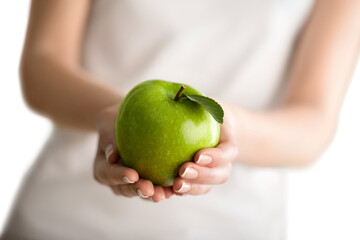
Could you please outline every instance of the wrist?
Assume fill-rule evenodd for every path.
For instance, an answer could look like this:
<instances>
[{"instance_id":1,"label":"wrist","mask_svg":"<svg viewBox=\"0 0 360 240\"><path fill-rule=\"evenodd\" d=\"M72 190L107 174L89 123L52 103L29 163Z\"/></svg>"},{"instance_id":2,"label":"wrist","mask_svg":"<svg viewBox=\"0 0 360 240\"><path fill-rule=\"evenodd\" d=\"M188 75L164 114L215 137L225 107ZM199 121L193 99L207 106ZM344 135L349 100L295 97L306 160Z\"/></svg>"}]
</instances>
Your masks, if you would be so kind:
<instances>
[{"instance_id":1,"label":"wrist","mask_svg":"<svg viewBox=\"0 0 360 240\"><path fill-rule=\"evenodd\" d=\"M224 121L223 125L228 127L235 136L238 132L237 115L237 107L233 105L221 102L222 103L220 103L224 111Z\"/></svg>"},{"instance_id":2,"label":"wrist","mask_svg":"<svg viewBox=\"0 0 360 240\"><path fill-rule=\"evenodd\" d=\"M96 115L96 125L97 129L101 128L101 125L102 127L104 123L107 124L115 124L115 121L120 104L120 102L117 102L119 103L112 104L100 110Z\"/></svg>"}]
</instances>

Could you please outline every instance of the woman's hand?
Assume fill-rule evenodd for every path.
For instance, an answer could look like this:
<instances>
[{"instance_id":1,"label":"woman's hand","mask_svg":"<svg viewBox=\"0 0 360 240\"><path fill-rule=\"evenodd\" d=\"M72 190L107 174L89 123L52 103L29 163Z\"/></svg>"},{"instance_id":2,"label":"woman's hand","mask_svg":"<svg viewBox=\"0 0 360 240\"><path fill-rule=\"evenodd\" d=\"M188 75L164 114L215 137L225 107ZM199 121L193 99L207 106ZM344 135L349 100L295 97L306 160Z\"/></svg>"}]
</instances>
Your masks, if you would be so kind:
<instances>
[{"instance_id":1,"label":"woman's hand","mask_svg":"<svg viewBox=\"0 0 360 240\"><path fill-rule=\"evenodd\" d=\"M98 114L97 121L97 127L99 134L99 141L98 148L94 163L94 178L100 183L109 186L116 195L121 195L127 197L139 196L145 199L151 199L156 202L169 198L173 195L173 190L169 187L165 188L158 186L154 186L151 181L140 178L136 170L125 167L122 163L116 146L115 133L115 122L119 104L112 106L105 109Z\"/></svg>"},{"instance_id":2,"label":"woman's hand","mask_svg":"<svg viewBox=\"0 0 360 240\"><path fill-rule=\"evenodd\" d=\"M237 157L238 148L236 140L232 134L234 126L230 108L226 113L224 121L220 128L220 140L218 146L215 148L209 148L200 150L194 157L194 162L187 162L182 165L179 170L179 177L174 180L173 189L176 194L186 194L197 195L204 194L210 191L214 185L225 183L230 176L232 163Z\"/></svg>"}]
</instances>

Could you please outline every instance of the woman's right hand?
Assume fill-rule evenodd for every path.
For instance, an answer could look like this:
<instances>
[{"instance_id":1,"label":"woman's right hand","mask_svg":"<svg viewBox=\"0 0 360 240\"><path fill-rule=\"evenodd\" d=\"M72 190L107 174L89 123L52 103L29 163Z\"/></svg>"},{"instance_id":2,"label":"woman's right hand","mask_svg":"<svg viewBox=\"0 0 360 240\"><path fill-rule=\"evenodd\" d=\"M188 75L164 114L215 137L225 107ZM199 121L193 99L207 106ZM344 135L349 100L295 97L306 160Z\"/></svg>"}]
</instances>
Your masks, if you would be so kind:
<instances>
[{"instance_id":1,"label":"woman's right hand","mask_svg":"<svg viewBox=\"0 0 360 240\"><path fill-rule=\"evenodd\" d=\"M152 182L148 180L140 178L136 170L127 167L122 164L116 145L115 134L115 122L119 104L116 104L101 111L98 115L96 124L99 136L98 148L94 162L94 178L100 183L109 186L114 193L114 194L129 197L139 196L145 199L151 199L156 202L169 198L174 194L172 188L166 187L154 186Z\"/></svg>"}]
</instances>

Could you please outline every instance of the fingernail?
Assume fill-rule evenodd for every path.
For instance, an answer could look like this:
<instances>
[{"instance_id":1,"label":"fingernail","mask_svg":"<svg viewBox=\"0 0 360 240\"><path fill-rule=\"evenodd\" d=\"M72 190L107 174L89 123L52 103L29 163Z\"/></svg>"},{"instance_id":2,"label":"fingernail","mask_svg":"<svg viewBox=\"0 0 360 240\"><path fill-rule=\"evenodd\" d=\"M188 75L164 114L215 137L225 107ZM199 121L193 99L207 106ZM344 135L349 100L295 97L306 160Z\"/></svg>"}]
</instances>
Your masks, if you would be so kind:
<instances>
[{"instance_id":1,"label":"fingernail","mask_svg":"<svg viewBox=\"0 0 360 240\"><path fill-rule=\"evenodd\" d=\"M125 176L123 178L123 180L124 182L130 184L135 183L131 181Z\"/></svg>"},{"instance_id":2,"label":"fingernail","mask_svg":"<svg viewBox=\"0 0 360 240\"><path fill-rule=\"evenodd\" d=\"M105 149L105 156L107 161L109 162L109 158L114 151L113 148L112 144L109 144Z\"/></svg>"},{"instance_id":3,"label":"fingernail","mask_svg":"<svg viewBox=\"0 0 360 240\"><path fill-rule=\"evenodd\" d=\"M142 198L144 198L145 199L150 197L148 196L143 195L140 189L139 188L136 190L138 195Z\"/></svg>"},{"instance_id":4,"label":"fingernail","mask_svg":"<svg viewBox=\"0 0 360 240\"><path fill-rule=\"evenodd\" d=\"M190 184L185 182L183 182L180 188L181 189L175 190L175 192L180 193L184 193L189 191L190 189Z\"/></svg>"},{"instance_id":5,"label":"fingernail","mask_svg":"<svg viewBox=\"0 0 360 240\"><path fill-rule=\"evenodd\" d=\"M200 155L197 161L195 162L200 165L205 165L211 163L212 159L212 157L208 155Z\"/></svg>"},{"instance_id":6,"label":"fingernail","mask_svg":"<svg viewBox=\"0 0 360 240\"><path fill-rule=\"evenodd\" d=\"M188 167L187 167L184 172L180 175L183 178L190 179L194 179L198 177L198 171L192 168Z\"/></svg>"}]
</instances>

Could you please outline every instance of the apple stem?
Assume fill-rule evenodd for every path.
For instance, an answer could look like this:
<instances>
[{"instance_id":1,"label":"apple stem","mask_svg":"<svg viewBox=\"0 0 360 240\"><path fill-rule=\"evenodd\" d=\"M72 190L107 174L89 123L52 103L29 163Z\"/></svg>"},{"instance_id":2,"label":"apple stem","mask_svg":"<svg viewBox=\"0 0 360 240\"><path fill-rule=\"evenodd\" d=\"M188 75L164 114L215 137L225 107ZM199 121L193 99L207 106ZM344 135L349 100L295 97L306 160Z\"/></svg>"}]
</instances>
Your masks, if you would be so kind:
<instances>
[{"instance_id":1,"label":"apple stem","mask_svg":"<svg viewBox=\"0 0 360 240\"><path fill-rule=\"evenodd\" d=\"M174 101L177 101L180 97L180 96L186 87L183 85L182 85L176 95L174 99Z\"/></svg>"}]
</instances>

